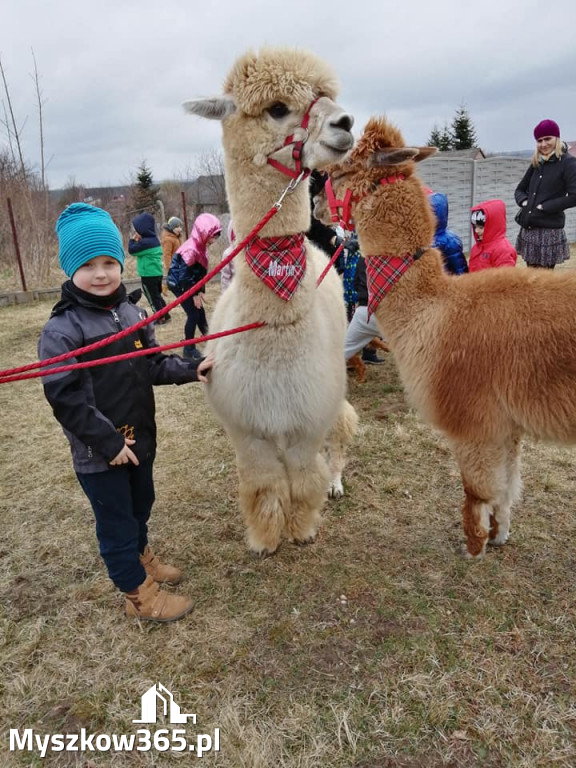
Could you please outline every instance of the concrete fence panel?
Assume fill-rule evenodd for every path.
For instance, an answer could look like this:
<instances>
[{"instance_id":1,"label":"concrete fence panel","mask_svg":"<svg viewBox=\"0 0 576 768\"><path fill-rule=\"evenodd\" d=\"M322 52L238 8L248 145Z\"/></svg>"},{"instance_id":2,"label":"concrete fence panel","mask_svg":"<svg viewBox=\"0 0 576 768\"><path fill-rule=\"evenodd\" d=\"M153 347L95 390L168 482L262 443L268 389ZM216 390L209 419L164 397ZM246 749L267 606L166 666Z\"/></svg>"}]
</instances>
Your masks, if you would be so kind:
<instances>
[{"instance_id":1,"label":"concrete fence panel","mask_svg":"<svg viewBox=\"0 0 576 768\"><path fill-rule=\"evenodd\" d=\"M418 168L420 179L429 187L448 196L449 206L449 227L462 238L465 250L470 251L472 236L469 220L469 208L487 199L501 199L505 202L507 211L507 237L514 245L519 228L513 219L518 209L514 197L515 189L528 167L530 158L492 157L477 160L444 156L440 154L419 164ZM570 243L576 242L576 208L566 211L566 233Z\"/></svg>"}]
</instances>

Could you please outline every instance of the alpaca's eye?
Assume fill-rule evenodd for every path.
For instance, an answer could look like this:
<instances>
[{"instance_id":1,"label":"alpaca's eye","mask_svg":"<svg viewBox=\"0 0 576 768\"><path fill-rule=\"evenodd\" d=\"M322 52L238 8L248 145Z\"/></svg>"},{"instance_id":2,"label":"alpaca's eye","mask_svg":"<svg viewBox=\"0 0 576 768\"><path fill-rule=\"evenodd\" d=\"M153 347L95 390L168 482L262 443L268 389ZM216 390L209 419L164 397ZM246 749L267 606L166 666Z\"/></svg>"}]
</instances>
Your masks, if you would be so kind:
<instances>
[{"instance_id":1,"label":"alpaca's eye","mask_svg":"<svg viewBox=\"0 0 576 768\"><path fill-rule=\"evenodd\" d=\"M267 111L273 119L280 119L286 116L290 111L287 105L281 102L277 102L267 109Z\"/></svg>"}]
</instances>

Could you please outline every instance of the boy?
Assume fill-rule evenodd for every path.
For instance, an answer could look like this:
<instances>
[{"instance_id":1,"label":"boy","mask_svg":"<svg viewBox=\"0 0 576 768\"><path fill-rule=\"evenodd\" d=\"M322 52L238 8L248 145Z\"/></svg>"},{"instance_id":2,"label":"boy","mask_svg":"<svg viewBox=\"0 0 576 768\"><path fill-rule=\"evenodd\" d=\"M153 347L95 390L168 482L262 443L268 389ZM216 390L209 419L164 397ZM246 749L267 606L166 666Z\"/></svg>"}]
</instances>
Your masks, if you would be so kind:
<instances>
[{"instance_id":1,"label":"boy","mask_svg":"<svg viewBox=\"0 0 576 768\"><path fill-rule=\"evenodd\" d=\"M156 430L153 385L206 381L205 373L212 367L212 359L185 361L178 357L156 353L118 362L60 373L56 364L51 374L43 378L44 392L70 444L74 468L80 484L93 507L100 552L112 581L126 596L126 615L148 621L167 622L177 620L193 609L191 599L159 590L158 583L178 583L182 575L178 569L161 563L148 546L147 524L154 499L153 469L156 447ZM56 222L60 265L70 279L62 285L62 298L54 307L40 337L39 356L44 360L105 338L136 323L147 316L126 293L121 277L124 262L123 239L108 213L95 207L79 203L67 207ZM157 346L152 327L148 325L138 331L78 359L91 360Z\"/></svg>"},{"instance_id":2,"label":"boy","mask_svg":"<svg viewBox=\"0 0 576 768\"><path fill-rule=\"evenodd\" d=\"M517 258L516 250L506 238L506 210L505 203L501 200L489 200L471 208L471 223L475 241L475 245L471 249L469 261L469 271L473 272L492 267L515 266Z\"/></svg>"}]
</instances>

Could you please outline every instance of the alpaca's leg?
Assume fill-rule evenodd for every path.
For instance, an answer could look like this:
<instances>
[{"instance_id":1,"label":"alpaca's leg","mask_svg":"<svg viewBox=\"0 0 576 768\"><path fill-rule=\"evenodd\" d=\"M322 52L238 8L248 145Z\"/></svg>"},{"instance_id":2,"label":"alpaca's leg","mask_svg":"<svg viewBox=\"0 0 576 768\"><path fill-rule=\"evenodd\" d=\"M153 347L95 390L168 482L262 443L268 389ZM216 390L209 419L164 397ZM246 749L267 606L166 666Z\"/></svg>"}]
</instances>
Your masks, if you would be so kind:
<instances>
[{"instance_id":1,"label":"alpaca's leg","mask_svg":"<svg viewBox=\"0 0 576 768\"><path fill-rule=\"evenodd\" d=\"M315 539L321 518L321 509L326 497L326 489L329 478L329 473L325 460L318 451L308 445L301 444L290 447L285 456L290 488L290 507L285 519L286 533L289 539L297 543L309 543Z\"/></svg>"},{"instance_id":2,"label":"alpaca's leg","mask_svg":"<svg viewBox=\"0 0 576 768\"><path fill-rule=\"evenodd\" d=\"M520 498L521 490L521 472L520 465L521 441L519 437L512 437L508 445L506 460L506 470L507 478L506 487L501 498L494 504L493 513L490 518L490 535L488 543L494 546L500 546L508 542L510 531L511 507Z\"/></svg>"},{"instance_id":3,"label":"alpaca's leg","mask_svg":"<svg viewBox=\"0 0 576 768\"><path fill-rule=\"evenodd\" d=\"M290 491L285 466L278 458L276 445L268 441L251 438L246 438L235 442L239 480L239 501L243 519L247 528L247 538L249 547L253 552L263 555L271 554L278 548L285 525L285 518L290 506Z\"/></svg>"},{"instance_id":4,"label":"alpaca's leg","mask_svg":"<svg viewBox=\"0 0 576 768\"><path fill-rule=\"evenodd\" d=\"M489 528L492 509L491 505L483 501L471 492L465 485L465 498L463 508L463 527L466 538L466 549L463 555L469 559L480 559L484 557Z\"/></svg>"},{"instance_id":5,"label":"alpaca's leg","mask_svg":"<svg viewBox=\"0 0 576 768\"><path fill-rule=\"evenodd\" d=\"M498 509L499 524L504 527L506 513L509 520L509 504L505 513L501 501L507 498L508 460L508 447L501 444L452 443L453 450L460 467L465 494L463 509L463 526L466 539L466 549L465 556L471 559L479 559L484 556L486 546L491 530L491 521L496 521L495 509Z\"/></svg>"},{"instance_id":6,"label":"alpaca's leg","mask_svg":"<svg viewBox=\"0 0 576 768\"><path fill-rule=\"evenodd\" d=\"M342 497L344 493L342 482L342 474L346 461L346 449L356 433L358 425L358 417L356 411L348 401L344 400L336 421L327 438L324 450L324 455L327 462L330 474L330 480L328 490L329 497L336 498Z\"/></svg>"}]
</instances>

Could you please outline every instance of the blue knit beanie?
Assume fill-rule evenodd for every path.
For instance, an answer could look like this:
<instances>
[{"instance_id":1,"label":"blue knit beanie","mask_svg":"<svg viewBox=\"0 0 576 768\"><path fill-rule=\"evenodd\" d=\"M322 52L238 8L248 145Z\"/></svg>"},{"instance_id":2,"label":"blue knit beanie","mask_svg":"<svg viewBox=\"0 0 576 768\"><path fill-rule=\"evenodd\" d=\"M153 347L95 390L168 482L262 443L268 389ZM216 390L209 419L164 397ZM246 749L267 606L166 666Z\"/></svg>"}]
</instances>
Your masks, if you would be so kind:
<instances>
[{"instance_id":1,"label":"blue knit beanie","mask_svg":"<svg viewBox=\"0 0 576 768\"><path fill-rule=\"evenodd\" d=\"M88 261L98 256L104 255L112 257L118 261L123 269L125 255L121 235L109 214L105 211L97 207L82 203L75 203L68 206L59 216L55 228L59 241L59 260L62 268L68 277L72 277L76 270Z\"/></svg>"}]
</instances>

